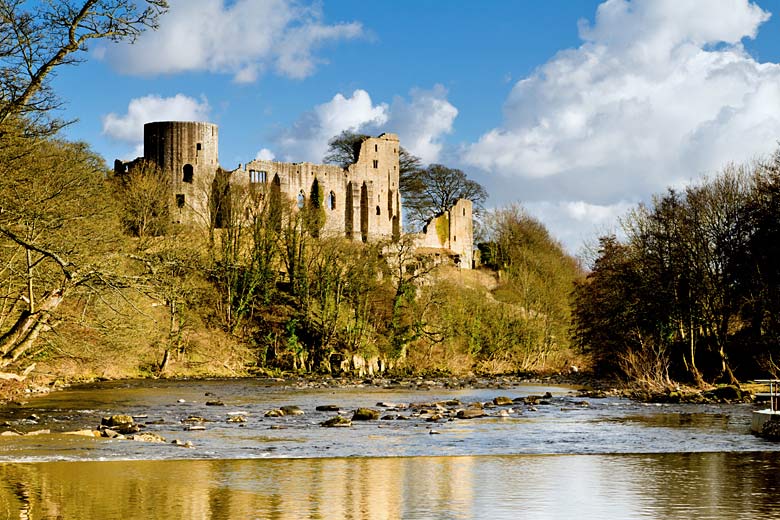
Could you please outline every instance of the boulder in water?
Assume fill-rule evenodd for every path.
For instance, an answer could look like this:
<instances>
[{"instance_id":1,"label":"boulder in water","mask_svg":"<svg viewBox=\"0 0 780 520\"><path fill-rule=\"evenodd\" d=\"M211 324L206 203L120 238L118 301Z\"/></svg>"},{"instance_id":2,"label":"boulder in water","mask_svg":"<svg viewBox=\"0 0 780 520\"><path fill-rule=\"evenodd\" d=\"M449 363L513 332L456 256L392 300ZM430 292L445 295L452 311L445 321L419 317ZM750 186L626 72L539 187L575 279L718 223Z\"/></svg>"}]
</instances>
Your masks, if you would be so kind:
<instances>
[{"instance_id":1,"label":"boulder in water","mask_svg":"<svg viewBox=\"0 0 780 520\"><path fill-rule=\"evenodd\" d=\"M283 415L289 416L304 415L304 411L300 407L293 405L286 405L288 406L283 406L279 409L285 414Z\"/></svg>"},{"instance_id":2,"label":"boulder in water","mask_svg":"<svg viewBox=\"0 0 780 520\"><path fill-rule=\"evenodd\" d=\"M352 420L355 421L363 421L378 420L380 416L379 412L375 410L367 408L359 408L353 413Z\"/></svg>"},{"instance_id":3,"label":"boulder in water","mask_svg":"<svg viewBox=\"0 0 780 520\"><path fill-rule=\"evenodd\" d=\"M352 424L351 420L341 415L337 415L321 423L321 426L326 427L350 427Z\"/></svg>"}]
</instances>

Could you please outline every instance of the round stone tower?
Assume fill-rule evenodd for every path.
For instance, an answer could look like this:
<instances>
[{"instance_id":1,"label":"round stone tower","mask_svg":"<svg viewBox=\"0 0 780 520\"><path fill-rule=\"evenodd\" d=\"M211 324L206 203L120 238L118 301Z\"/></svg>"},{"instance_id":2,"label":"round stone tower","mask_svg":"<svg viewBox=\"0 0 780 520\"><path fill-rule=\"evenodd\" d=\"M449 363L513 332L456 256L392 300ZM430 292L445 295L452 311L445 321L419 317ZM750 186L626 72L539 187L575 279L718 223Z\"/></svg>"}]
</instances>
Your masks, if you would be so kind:
<instances>
[{"instance_id":1,"label":"round stone tower","mask_svg":"<svg viewBox=\"0 0 780 520\"><path fill-rule=\"evenodd\" d=\"M174 222L185 223L208 217L208 199L218 166L218 128L215 124L204 122L191 122L163 121L144 124L144 158L157 164L171 178L173 194L172 215Z\"/></svg>"}]
</instances>

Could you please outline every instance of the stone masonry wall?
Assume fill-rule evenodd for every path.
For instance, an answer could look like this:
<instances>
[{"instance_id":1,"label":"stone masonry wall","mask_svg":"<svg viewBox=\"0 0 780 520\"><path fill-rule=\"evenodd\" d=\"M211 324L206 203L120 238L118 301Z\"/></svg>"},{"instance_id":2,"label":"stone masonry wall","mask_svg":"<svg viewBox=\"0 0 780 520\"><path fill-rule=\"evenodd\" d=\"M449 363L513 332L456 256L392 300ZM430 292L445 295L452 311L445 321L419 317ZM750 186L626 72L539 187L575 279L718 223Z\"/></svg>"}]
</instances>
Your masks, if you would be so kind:
<instances>
[{"instance_id":1,"label":"stone masonry wall","mask_svg":"<svg viewBox=\"0 0 780 520\"><path fill-rule=\"evenodd\" d=\"M397 135L388 133L366 139L361 144L356 162L345 169L338 166L307 163L289 163L255 160L228 173L230 184L235 186L268 185L278 183L280 193L299 205L308 204L314 192L315 181L326 219L321 232L321 236L344 236L352 240L373 241L400 237L402 226L399 161L399 141ZM172 180L172 195L173 221L177 223L209 223L209 202L218 168L218 125L205 122L162 121L144 124L144 159L156 163ZM472 202L460 198L452 208L431 220L416 241L417 248L442 250L464 268L471 268L473 261ZM129 163L116 162L117 172L125 171L137 163L138 159Z\"/></svg>"},{"instance_id":2,"label":"stone masonry wall","mask_svg":"<svg viewBox=\"0 0 780 520\"><path fill-rule=\"evenodd\" d=\"M218 166L218 127L214 124L202 122L181 122L167 121L144 124L144 159L154 162L171 177L173 190L172 212L174 222L181 223L197 221L208 217L208 202L211 188Z\"/></svg>"},{"instance_id":3,"label":"stone masonry wall","mask_svg":"<svg viewBox=\"0 0 780 520\"><path fill-rule=\"evenodd\" d=\"M289 163L255 160L231 172L231 185L271 184L278 178L281 193L301 205L307 203L313 194L313 187L315 179L323 199L320 204L325 208L326 221L321 233L333 236L341 235L351 239L367 241L392 238L400 235L401 223L401 207L399 190L399 142L396 134L383 134L378 137L365 139L362 143L357 162L344 169L337 166L306 163Z\"/></svg>"},{"instance_id":4,"label":"stone masonry wall","mask_svg":"<svg viewBox=\"0 0 780 520\"><path fill-rule=\"evenodd\" d=\"M471 201L466 199L458 199L450 209L436 216L428 222L422 232L417 238L415 243L418 248L443 249L449 252L454 258L460 267L470 269L473 265L473 206Z\"/></svg>"}]
</instances>

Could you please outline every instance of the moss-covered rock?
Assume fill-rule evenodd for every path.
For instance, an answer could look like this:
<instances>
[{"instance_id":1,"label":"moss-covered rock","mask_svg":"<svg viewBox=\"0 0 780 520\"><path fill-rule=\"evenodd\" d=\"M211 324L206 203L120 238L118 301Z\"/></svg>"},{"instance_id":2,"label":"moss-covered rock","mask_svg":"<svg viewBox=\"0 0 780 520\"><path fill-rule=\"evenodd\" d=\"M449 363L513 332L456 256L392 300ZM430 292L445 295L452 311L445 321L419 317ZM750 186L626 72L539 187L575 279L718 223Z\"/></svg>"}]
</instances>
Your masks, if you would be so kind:
<instances>
[{"instance_id":1,"label":"moss-covered rock","mask_svg":"<svg viewBox=\"0 0 780 520\"><path fill-rule=\"evenodd\" d=\"M355 421L362 421L377 420L381 417L379 411L367 408L359 408L353 413L352 420Z\"/></svg>"},{"instance_id":2,"label":"moss-covered rock","mask_svg":"<svg viewBox=\"0 0 780 520\"><path fill-rule=\"evenodd\" d=\"M352 424L351 420L341 415L337 415L321 423L321 426L326 427L350 427Z\"/></svg>"}]
</instances>

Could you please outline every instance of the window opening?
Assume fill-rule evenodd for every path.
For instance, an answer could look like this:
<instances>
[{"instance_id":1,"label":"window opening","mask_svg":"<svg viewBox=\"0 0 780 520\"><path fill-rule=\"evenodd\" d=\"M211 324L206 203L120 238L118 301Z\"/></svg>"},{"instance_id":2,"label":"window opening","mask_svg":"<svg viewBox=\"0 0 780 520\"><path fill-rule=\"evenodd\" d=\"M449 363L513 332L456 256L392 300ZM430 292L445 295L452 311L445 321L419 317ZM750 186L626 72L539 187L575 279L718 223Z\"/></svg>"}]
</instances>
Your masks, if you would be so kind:
<instances>
[{"instance_id":1,"label":"window opening","mask_svg":"<svg viewBox=\"0 0 780 520\"><path fill-rule=\"evenodd\" d=\"M193 183L194 173L193 166L190 164L185 164L183 167L183 182L188 183Z\"/></svg>"},{"instance_id":2,"label":"window opening","mask_svg":"<svg viewBox=\"0 0 780 520\"><path fill-rule=\"evenodd\" d=\"M373 160L373 168L378 168L378 160Z\"/></svg>"},{"instance_id":3,"label":"window opening","mask_svg":"<svg viewBox=\"0 0 780 520\"><path fill-rule=\"evenodd\" d=\"M297 200L297 205L299 209L303 209L305 202L305 196L302 190L298 193Z\"/></svg>"},{"instance_id":4,"label":"window opening","mask_svg":"<svg viewBox=\"0 0 780 520\"><path fill-rule=\"evenodd\" d=\"M185 204L185 195L183 194L176 194L176 204L179 209L183 208Z\"/></svg>"},{"instance_id":5,"label":"window opening","mask_svg":"<svg viewBox=\"0 0 780 520\"><path fill-rule=\"evenodd\" d=\"M380 206L376 206L376 215L380 215L381 213Z\"/></svg>"},{"instance_id":6,"label":"window opening","mask_svg":"<svg viewBox=\"0 0 780 520\"><path fill-rule=\"evenodd\" d=\"M326 205L329 210L335 210L336 208L336 197L334 192L330 190L330 193L327 199Z\"/></svg>"}]
</instances>

